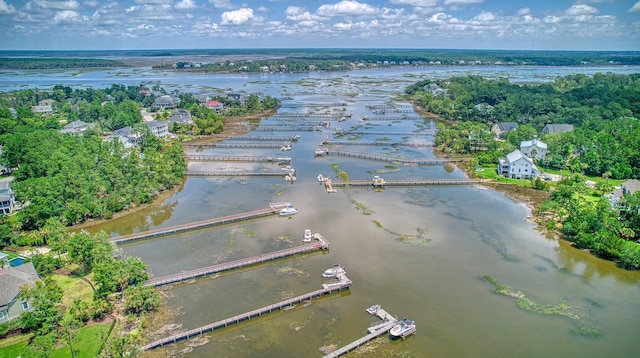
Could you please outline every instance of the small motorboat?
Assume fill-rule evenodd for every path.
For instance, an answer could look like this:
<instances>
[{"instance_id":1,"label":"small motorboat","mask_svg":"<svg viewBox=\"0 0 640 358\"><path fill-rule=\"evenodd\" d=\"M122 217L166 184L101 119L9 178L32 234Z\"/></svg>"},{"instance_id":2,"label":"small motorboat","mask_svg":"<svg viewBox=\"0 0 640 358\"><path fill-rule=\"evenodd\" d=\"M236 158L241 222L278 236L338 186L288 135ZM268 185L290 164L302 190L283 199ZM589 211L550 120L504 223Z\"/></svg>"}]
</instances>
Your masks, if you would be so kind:
<instances>
[{"instance_id":1,"label":"small motorboat","mask_svg":"<svg viewBox=\"0 0 640 358\"><path fill-rule=\"evenodd\" d=\"M322 276L326 278L336 277L337 275L346 273L346 271L342 266L338 264L334 264L334 266L333 267L328 269L323 272Z\"/></svg>"},{"instance_id":2,"label":"small motorboat","mask_svg":"<svg viewBox=\"0 0 640 358\"><path fill-rule=\"evenodd\" d=\"M375 305L373 305L366 309L367 313L372 314L370 315L375 315L377 312L381 307L380 303Z\"/></svg>"},{"instance_id":3,"label":"small motorboat","mask_svg":"<svg viewBox=\"0 0 640 358\"><path fill-rule=\"evenodd\" d=\"M310 229L306 229L304 233L304 237L303 242L311 242L313 240L313 236Z\"/></svg>"},{"instance_id":4,"label":"small motorboat","mask_svg":"<svg viewBox=\"0 0 640 358\"><path fill-rule=\"evenodd\" d=\"M318 182L322 183L323 181L324 183L324 176L321 174L320 173L317 177Z\"/></svg>"},{"instance_id":5,"label":"small motorboat","mask_svg":"<svg viewBox=\"0 0 640 358\"><path fill-rule=\"evenodd\" d=\"M415 333L416 329L415 321L412 321L406 318L404 318L399 322L391 328L389 332L391 336L404 338L408 335Z\"/></svg>"},{"instance_id":6,"label":"small motorboat","mask_svg":"<svg viewBox=\"0 0 640 358\"><path fill-rule=\"evenodd\" d=\"M282 216L290 216L296 214L298 211L293 205L289 204L287 206L279 211L279 215Z\"/></svg>"}]
</instances>

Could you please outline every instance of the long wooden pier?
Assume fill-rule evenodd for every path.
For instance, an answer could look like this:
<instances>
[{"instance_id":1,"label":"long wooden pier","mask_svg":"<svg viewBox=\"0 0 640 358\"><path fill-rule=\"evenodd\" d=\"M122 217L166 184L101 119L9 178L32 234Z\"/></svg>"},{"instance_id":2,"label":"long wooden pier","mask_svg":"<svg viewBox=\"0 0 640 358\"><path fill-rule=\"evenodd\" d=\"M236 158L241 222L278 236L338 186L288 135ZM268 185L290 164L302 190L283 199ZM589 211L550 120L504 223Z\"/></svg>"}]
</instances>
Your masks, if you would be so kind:
<instances>
[{"instance_id":1,"label":"long wooden pier","mask_svg":"<svg viewBox=\"0 0 640 358\"><path fill-rule=\"evenodd\" d=\"M432 136L435 134L435 130L432 131L428 130L420 132L393 132L371 131L352 131L338 130L333 134L338 135L391 135L414 136Z\"/></svg>"},{"instance_id":2,"label":"long wooden pier","mask_svg":"<svg viewBox=\"0 0 640 358\"><path fill-rule=\"evenodd\" d=\"M110 241L116 244L120 244L170 235L206 228L232 223L259 218L270 216L278 213L280 209L285 207L288 203L274 203L268 208L245 213L237 214L190 223L152 230L111 238Z\"/></svg>"},{"instance_id":3,"label":"long wooden pier","mask_svg":"<svg viewBox=\"0 0 640 358\"><path fill-rule=\"evenodd\" d=\"M442 186L451 185L470 185L482 183L482 180L470 179L416 179L414 180L385 180L383 184L375 185L378 187L383 187L392 186L396 187L407 186L427 186L444 185ZM359 187L372 186L374 185L372 180L351 180L349 181L343 181L331 182L332 188L341 187Z\"/></svg>"},{"instance_id":4,"label":"long wooden pier","mask_svg":"<svg viewBox=\"0 0 640 358\"><path fill-rule=\"evenodd\" d=\"M154 286L156 287L176 283L238 268L245 267L277 259L295 255L305 253L321 250L325 250L329 248L329 242L320 237L317 241L309 244L285 249L269 253L219 264L209 266L197 269L187 271L176 274L155 278L149 280L144 283L145 286Z\"/></svg>"},{"instance_id":5,"label":"long wooden pier","mask_svg":"<svg viewBox=\"0 0 640 358\"><path fill-rule=\"evenodd\" d=\"M388 156L357 152L350 151L326 149L324 153L328 155L336 155L361 159L365 159L377 161L388 162L410 165L439 165L451 162L464 161L464 159L456 158L407 158Z\"/></svg>"},{"instance_id":6,"label":"long wooden pier","mask_svg":"<svg viewBox=\"0 0 640 358\"><path fill-rule=\"evenodd\" d=\"M190 161L207 162L263 162L286 163L291 163L291 157L285 157L281 156L277 157L273 156L248 156L226 155L199 155L190 154L183 156Z\"/></svg>"},{"instance_id":7,"label":"long wooden pier","mask_svg":"<svg viewBox=\"0 0 640 358\"><path fill-rule=\"evenodd\" d=\"M297 135L289 136L254 136L246 135L244 136L231 136L227 137L228 140L247 141L272 141L287 142L296 141L301 137Z\"/></svg>"},{"instance_id":8,"label":"long wooden pier","mask_svg":"<svg viewBox=\"0 0 640 358\"><path fill-rule=\"evenodd\" d=\"M185 147L193 147L201 149L206 148L281 148L283 144L273 143L205 143L199 144L191 143L193 144L186 143L182 145Z\"/></svg>"},{"instance_id":9,"label":"long wooden pier","mask_svg":"<svg viewBox=\"0 0 640 358\"><path fill-rule=\"evenodd\" d=\"M141 347L141 350L145 351L172 344L188 339L200 336L206 333L248 320L288 307L329 294L342 291L349 288L353 282L344 275L342 275L337 283L328 285L323 285L323 288L315 291L292 298L267 306L200 327L184 332L180 333L155 341Z\"/></svg>"},{"instance_id":10,"label":"long wooden pier","mask_svg":"<svg viewBox=\"0 0 640 358\"><path fill-rule=\"evenodd\" d=\"M350 145L373 146L384 146L407 147L433 147L434 143L425 142L423 143L418 142L400 143L396 142L394 143L383 141L344 141L326 140L321 141L321 145Z\"/></svg>"},{"instance_id":11,"label":"long wooden pier","mask_svg":"<svg viewBox=\"0 0 640 358\"><path fill-rule=\"evenodd\" d=\"M184 175L191 176L195 176L230 177L246 177L250 176L257 177L283 177L290 173L290 171L247 171L243 170L239 171L219 170L221 171L186 171Z\"/></svg>"},{"instance_id":12,"label":"long wooden pier","mask_svg":"<svg viewBox=\"0 0 640 358\"><path fill-rule=\"evenodd\" d=\"M310 132L315 131L315 128L312 126L292 127L288 127L282 126L283 127L275 126L270 126L268 127L258 127L254 129L253 130L253 131L258 132Z\"/></svg>"}]
</instances>

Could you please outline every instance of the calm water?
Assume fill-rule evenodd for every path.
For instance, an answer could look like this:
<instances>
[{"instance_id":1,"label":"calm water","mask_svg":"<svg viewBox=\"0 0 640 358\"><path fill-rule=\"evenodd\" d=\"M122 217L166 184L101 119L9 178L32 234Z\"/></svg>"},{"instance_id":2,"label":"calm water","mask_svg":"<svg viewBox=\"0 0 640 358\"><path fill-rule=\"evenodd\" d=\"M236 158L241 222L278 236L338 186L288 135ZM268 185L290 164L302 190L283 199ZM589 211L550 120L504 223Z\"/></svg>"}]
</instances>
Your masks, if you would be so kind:
<instances>
[{"instance_id":1,"label":"calm water","mask_svg":"<svg viewBox=\"0 0 640 358\"><path fill-rule=\"evenodd\" d=\"M637 356L640 315L638 307L640 273L626 271L557 240L544 237L528 219L529 209L497 192L478 186L406 188L389 188L380 192L361 187L327 194L315 179L319 173L336 178L334 164L352 179L368 179L377 174L386 179L425 178L464 178L462 171L442 166L395 166L385 163L333 156L314 158L314 148L338 126L378 132L428 133L435 126L430 120L357 122L362 115L375 116L364 106L391 102L405 86L423 78L468 74L468 70L459 68L400 69L338 73L255 75L246 76L157 74L147 69L44 76L1 74L0 88L15 88L27 85L44 87L56 84L103 87L115 82L135 85L143 80L181 89L233 89L277 95L284 90L297 93L294 100L285 102L279 113L355 113L352 119L322 132L305 132L289 153L269 149L209 151L242 155L291 155L299 180L292 185L279 178L187 178L178 194L144 211L94 227L90 231L104 230L117 235L265 208L270 202L290 201L300 212L291 218L275 217L123 246L125 254L142 257L154 275L160 276L301 244L305 228L320 233L332 243L329 252L290 258L165 289L168 304L179 312L172 321L187 330L321 288L321 272L335 263L344 265L353 284L350 290L312 301L309 305L264 316L208 335L204 341L190 341L152 352L156 356L223 357L320 357L319 347L332 344L341 346L363 336L374 319L364 309L376 303L400 318L407 316L417 322L418 332L405 340L376 339L365 357L411 356L420 357L502 357L523 356L568 357ZM606 72L639 72L640 68L491 68L472 69L473 74L510 77L513 81L547 81L558 74ZM540 305L567 304L579 320L537 314L520 309L515 299L494 293L494 287L481 278L486 275L517 290ZM345 150L409 157L434 157L430 148L349 145ZM405 135L363 135L359 141L385 140L390 143L431 140L428 135L409 134ZM268 164L235 164L191 163L192 169L222 168L276 169ZM580 327L600 331L600 337L586 337L572 332ZM325 107L330 103L341 102L348 98L356 99L345 107ZM263 119L262 126L282 121ZM274 135L294 135L285 131Z\"/></svg>"}]
</instances>

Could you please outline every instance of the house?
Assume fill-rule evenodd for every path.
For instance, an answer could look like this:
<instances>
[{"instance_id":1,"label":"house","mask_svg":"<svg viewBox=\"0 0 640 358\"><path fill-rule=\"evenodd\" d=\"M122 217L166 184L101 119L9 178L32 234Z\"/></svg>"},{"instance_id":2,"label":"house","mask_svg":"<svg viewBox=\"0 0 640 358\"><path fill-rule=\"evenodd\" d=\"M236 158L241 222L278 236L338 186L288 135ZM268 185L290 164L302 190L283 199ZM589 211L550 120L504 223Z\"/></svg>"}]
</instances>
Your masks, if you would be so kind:
<instances>
[{"instance_id":1,"label":"house","mask_svg":"<svg viewBox=\"0 0 640 358\"><path fill-rule=\"evenodd\" d=\"M95 124L91 123L87 123L83 121L79 120L77 120L70 123L63 127L64 128L60 130L60 133L65 134L80 134L90 129L95 129Z\"/></svg>"},{"instance_id":2,"label":"house","mask_svg":"<svg viewBox=\"0 0 640 358\"><path fill-rule=\"evenodd\" d=\"M543 135L548 134L553 134L563 132L570 132L574 130L573 125L569 124L548 124L543 128L542 133Z\"/></svg>"},{"instance_id":3,"label":"house","mask_svg":"<svg viewBox=\"0 0 640 358\"><path fill-rule=\"evenodd\" d=\"M216 113L221 113L224 108L224 104L218 101L212 100L205 103L204 102L204 106L210 109L212 109L216 111Z\"/></svg>"},{"instance_id":4,"label":"house","mask_svg":"<svg viewBox=\"0 0 640 358\"><path fill-rule=\"evenodd\" d=\"M609 196L610 201L613 206L617 205L620 201L626 194L630 195L640 191L640 181L634 179L630 179L620 184L620 187L614 190Z\"/></svg>"},{"instance_id":5,"label":"house","mask_svg":"<svg viewBox=\"0 0 640 358\"><path fill-rule=\"evenodd\" d=\"M510 132L510 131L518 128L518 123L514 122L499 122L492 125L491 131L496 136L494 137L499 138L502 133L506 133Z\"/></svg>"},{"instance_id":6,"label":"house","mask_svg":"<svg viewBox=\"0 0 640 358\"><path fill-rule=\"evenodd\" d=\"M159 110L173 109L177 107L180 103L180 99L169 95L163 95L161 96L156 98L154 102L153 107Z\"/></svg>"},{"instance_id":7,"label":"house","mask_svg":"<svg viewBox=\"0 0 640 358\"><path fill-rule=\"evenodd\" d=\"M18 296L24 285L33 286L40 279L31 261L12 268L8 263L0 268L0 287L3 287L0 291L0 324L19 317L23 312L33 310L28 300L21 300Z\"/></svg>"},{"instance_id":8,"label":"house","mask_svg":"<svg viewBox=\"0 0 640 358\"><path fill-rule=\"evenodd\" d=\"M104 140L107 141L118 141L127 149L131 148L137 145L137 142L141 135L141 134L137 132L133 132L133 128L131 126L127 126L120 129L113 131L113 133Z\"/></svg>"},{"instance_id":9,"label":"house","mask_svg":"<svg viewBox=\"0 0 640 358\"><path fill-rule=\"evenodd\" d=\"M211 97L207 94L196 94L198 95L194 95L194 97L198 102L199 104L203 104L211 100Z\"/></svg>"},{"instance_id":10,"label":"house","mask_svg":"<svg viewBox=\"0 0 640 358\"><path fill-rule=\"evenodd\" d=\"M0 214L11 214L13 211L15 203L15 196L11 188L11 180L2 180L0 183Z\"/></svg>"},{"instance_id":11,"label":"house","mask_svg":"<svg viewBox=\"0 0 640 358\"><path fill-rule=\"evenodd\" d=\"M53 114L53 110L52 105L54 101L52 100L43 100L38 103L38 105L34 106L31 108L34 113L37 113L43 115L51 115Z\"/></svg>"},{"instance_id":12,"label":"house","mask_svg":"<svg viewBox=\"0 0 640 358\"><path fill-rule=\"evenodd\" d=\"M547 144L537 139L537 136L534 136L533 140L527 141L522 141L520 145L520 150L523 154L532 159L539 160L544 160L546 156L547 150Z\"/></svg>"},{"instance_id":13,"label":"house","mask_svg":"<svg viewBox=\"0 0 640 358\"><path fill-rule=\"evenodd\" d=\"M169 124L177 123L182 124L193 124L194 122L191 116L191 113L187 110L181 109L177 109L179 110L174 110L171 114L170 118L168 120Z\"/></svg>"},{"instance_id":14,"label":"house","mask_svg":"<svg viewBox=\"0 0 640 358\"><path fill-rule=\"evenodd\" d=\"M163 121L154 121L156 120L152 121L144 122L149 128L152 134L157 137L163 137L169 135L168 127L168 123Z\"/></svg>"},{"instance_id":15,"label":"house","mask_svg":"<svg viewBox=\"0 0 640 358\"><path fill-rule=\"evenodd\" d=\"M538 176L539 172L533 161L519 150L515 150L507 155L506 158L500 158L498 165L498 174L515 179L523 179L534 178Z\"/></svg>"},{"instance_id":16,"label":"house","mask_svg":"<svg viewBox=\"0 0 640 358\"><path fill-rule=\"evenodd\" d=\"M249 96L247 94L241 93L230 93L228 94L227 95L227 99L232 100L239 101L241 105L245 105L247 101Z\"/></svg>"}]
</instances>

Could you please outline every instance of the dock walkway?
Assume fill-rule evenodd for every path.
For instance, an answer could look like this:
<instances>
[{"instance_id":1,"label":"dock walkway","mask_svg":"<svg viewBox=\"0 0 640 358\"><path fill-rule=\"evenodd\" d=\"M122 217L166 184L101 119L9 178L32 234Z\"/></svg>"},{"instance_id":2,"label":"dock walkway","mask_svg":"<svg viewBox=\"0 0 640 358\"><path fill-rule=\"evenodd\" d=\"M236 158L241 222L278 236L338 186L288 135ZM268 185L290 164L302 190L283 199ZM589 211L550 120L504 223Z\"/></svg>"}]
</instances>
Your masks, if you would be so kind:
<instances>
[{"instance_id":1,"label":"dock walkway","mask_svg":"<svg viewBox=\"0 0 640 358\"><path fill-rule=\"evenodd\" d=\"M406 158L389 156L372 154L351 151L335 150L323 148L323 153L327 155L336 155L361 159L365 159L377 161L396 163L408 165L439 165L451 162L465 161L464 159L452 158Z\"/></svg>"},{"instance_id":2,"label":"dock walkway","mask_svg":"<svg viewBox=\"0 0 640 358\"><path fill-rule=\"evenodd\" d=\"M425 142L421 143L417 142L413 143L392 142L380 141L347 141L327 140L323 140L320 145L350 145L373 146L384 146L407 147L433 147L435 143Z\"/></svg>"},{"instance_id":3,"label":"dock walkway","mask_svg":"<svg viewBox=\"0 0 640 358\"><path fill-rule=\"evenodd\" d=\"M245 267L294 255L321 250L325 250L329 248L329 242L321 237L317 242L295 247L285 249L269 253L219 264L213 265L176 274L151 279L145 282L143 286L152 286L157 287L180 282L238 268Z\"/></svg>"},{"instance_id":4,"label":"dock walkway","mask_svg":"<svg viewBox=\"0 0 640 358\"><path fill-rule=\"evenodd\" d=\"M422 186L445 185L467 185L478 184L482 182L482 180L468 179L416 179L414 180L385 180L383 184L375 185L380 187L393 186ZM331 182L333 188L340 187L357 187L372 186L374 185L372 180L351 180L349 181L335 181Z\"/></svg>"},{"instance_id":5,"label":"dock walkway","mask_svg":"<svg viewBox=\"0 0 640 358\"><path fill-rule=\"evenodd\" d=\"M167 337L150 343L141 347L141 351L145 351L172 344L184 340L196 337L215 330L227 327L234 324L270 313L288 307L329 294L347 289L351 286L352 282L343 275L342 279L337 284L325 286L321 289L289 299L245 313L238 315L194 329Z\"/></svg>"},{"instance_id":6,"label":"dock walkway","mask_svg":"<svg viewBox=\"0 0 640 358\"><path fill-rule=\"evenodd\" d=\"M246 176L263 177L283 177L287 175L289 171L250 171L245 170L237 171L224 170L218 171L190 171L185 171L185 175L190 176L203 176L226 177L242 177Z\"/></svg>"},{"instance_id":7,"label":"dock walkway","mask_svg":"<svg viewBox=\"0 0 640 358\"><path fill-rule=\"evenodd\" d=\"M287 203L273 203L269 208L243 213L237 214L190 223L152 230L111 238L110 241L116 244L121 244L141 240L149 239L164 236L211 227L248 220L274 215L278 213L280 209L286 207Z\"/></svg>"},{"instance_id":8,"label":"dock walkway","mask_svg":"<svg viewBox=\"0 0 640 358\"><path fill-rule=\"evenodd\" d=\"M275 148L281 148L283 144L273 143L212 143L192 144L186 143L182 145L187 148L196 148L200 149L209 148L249 148L253 149L258 148L266 149Z\"/></svg>"},{"instance_id":9,"label":"dock walkway","mask_svg":"<svg viewBox=\"0 0 640 358\"><path fill-rule=\"evenodd\" d=\"M324 356L324 358L333 358L341 356L378 337L386 333L397 323L397 319L382 308L377 308L379 309L369 313L378 317L382 320L382 323L376 325L368 328L368 334Z\"/></svg>"},{"instance_id":10,"label":"dock walkway","mask_svg":"<svg viewBox=\"0 0 640 358\"><path fill-rule=\"evenodd\" d=\"M209 162L262 162L285 163L291 163L291 157L262 156L248 156L226 155L199 155L189 154L184 156L188 161Z\"/></svg>"}]
</instances>

